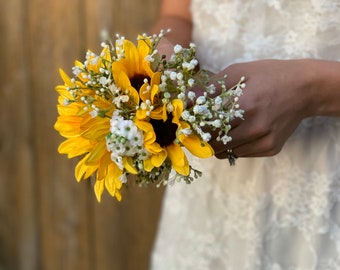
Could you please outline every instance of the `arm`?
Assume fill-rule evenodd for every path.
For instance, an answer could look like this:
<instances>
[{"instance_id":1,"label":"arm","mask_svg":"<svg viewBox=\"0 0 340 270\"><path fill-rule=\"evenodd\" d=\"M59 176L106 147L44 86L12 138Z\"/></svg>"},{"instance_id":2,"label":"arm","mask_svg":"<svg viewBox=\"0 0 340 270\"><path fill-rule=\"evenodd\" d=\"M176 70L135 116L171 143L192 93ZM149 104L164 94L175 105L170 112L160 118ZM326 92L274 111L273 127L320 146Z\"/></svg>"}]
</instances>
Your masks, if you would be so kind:
<instances>
[{"instance_id":1,"label":"arm","mask_svg":"<svg viewBox=\"0 0 340 270\"><path fill-rule=\"evenodd\" d=\"M162 3L159 18L155 24L152 29L152 33L158 34L160 30L165 30L171 29L171 32L166 34L166 37L162 39L160 45L159 43L158 50L163 54L170 55L173 51L173 45L179 44L184 47L188 47L191 40L191 34L192 28L190 8L190 0L163 0Z\"/></svg>"}]
</instances>

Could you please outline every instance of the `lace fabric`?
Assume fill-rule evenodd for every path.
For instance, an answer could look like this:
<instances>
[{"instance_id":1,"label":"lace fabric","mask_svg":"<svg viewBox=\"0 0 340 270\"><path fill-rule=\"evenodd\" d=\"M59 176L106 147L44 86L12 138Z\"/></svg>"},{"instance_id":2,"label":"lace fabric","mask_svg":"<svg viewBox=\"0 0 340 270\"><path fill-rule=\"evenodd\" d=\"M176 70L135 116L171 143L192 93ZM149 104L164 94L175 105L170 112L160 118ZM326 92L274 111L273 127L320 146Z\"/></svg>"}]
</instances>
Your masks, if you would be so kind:
<instances>
[{"instance_id":1,"label":"lace fabric","mask_svg":"<svg viewBox=\"0 0 340 270\"><path fill-rule=\"evenodd\" d=\"M278 155L268 158L238 159L235 167L230 167L227 161L214 159L200 160L191 157L191 162L203 171L203 177L191 184L177 183L167 188L164 201L162 217L152 259L152 269L157 270L213 269L220 270L331 270L340 269L340 118L315 117L303 121ZM194 41L197 45L200 62L202 66L216 73L231 63L267 58L287 59L308 57L335 60L340 60L340 2L336 0L255 0L251 1L193 0L192 5L194 25Z\"/></svg>"}]
</instances>

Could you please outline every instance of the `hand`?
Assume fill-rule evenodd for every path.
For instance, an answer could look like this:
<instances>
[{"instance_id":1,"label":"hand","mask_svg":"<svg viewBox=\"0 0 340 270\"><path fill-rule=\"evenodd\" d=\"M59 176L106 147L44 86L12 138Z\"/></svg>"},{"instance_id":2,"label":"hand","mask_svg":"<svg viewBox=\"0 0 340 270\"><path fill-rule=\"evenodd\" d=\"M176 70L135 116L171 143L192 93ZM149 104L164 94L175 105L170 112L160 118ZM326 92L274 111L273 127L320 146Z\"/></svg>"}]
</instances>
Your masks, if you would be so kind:
<instances>
[{"instance_id":1,"label":"hand","mask_svg":"<svg viewBox=\"0 0 340 270\"><path fill-rule=\"evenodd\" d=\"M242 76L246 76L246 86L239 102L240 108L245 111L244 120L237 119L231 123L232 127L229 133L233 140L226 145L221 142L214 140L210 142L215 151L217 158L226 158L227 154L226 149L231 149L236 156L241 157L256 157L271 156L279 153L285 142L297 127L303 118L307 117L311 114L309 104L310 91L304 74L307 73L305 62L297 60L264 60L252 62L232 65L225 69L222 73L215 75L220 78L222 74L227 74L226 85L231 85L239 80Z\"/></svg>"}]
</instances>

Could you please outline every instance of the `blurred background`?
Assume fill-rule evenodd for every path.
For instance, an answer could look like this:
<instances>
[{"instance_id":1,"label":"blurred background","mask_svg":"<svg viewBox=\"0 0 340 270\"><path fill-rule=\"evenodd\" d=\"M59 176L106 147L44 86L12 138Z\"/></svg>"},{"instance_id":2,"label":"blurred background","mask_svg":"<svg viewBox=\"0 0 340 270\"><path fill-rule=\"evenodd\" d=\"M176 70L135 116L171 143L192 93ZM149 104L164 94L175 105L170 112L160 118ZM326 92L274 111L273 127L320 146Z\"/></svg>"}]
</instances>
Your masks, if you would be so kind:
<instances>
[{"instance_id":1,"label":"blurred background","mask_svg":"<svg viewBox=\"0 0 340 270\"><path fill-rule=\"evenodd\" d=\"M140 188L131 186L123 191L123 200L120 204L106 193L100 205L96 200L90 180L77 183L74 176L74 167L77 160L68 160L66 155L59 155L56 148L63 139L53 128L57 115L57 94L54 89L56 85L62 83L58 73L58 67L62 67L69 75L75 59L84 60L86 50L101 51L101 32L106 31L112 36L119 33L130 39L134 40L137 34L148 31L158 16L160 0L0 0L1 5L0 12L0 270L33 269L54 270L107 270L139 270L148 269L150 253L155 236L163 190L155 188Z\"/></svg>"}]
</instances>

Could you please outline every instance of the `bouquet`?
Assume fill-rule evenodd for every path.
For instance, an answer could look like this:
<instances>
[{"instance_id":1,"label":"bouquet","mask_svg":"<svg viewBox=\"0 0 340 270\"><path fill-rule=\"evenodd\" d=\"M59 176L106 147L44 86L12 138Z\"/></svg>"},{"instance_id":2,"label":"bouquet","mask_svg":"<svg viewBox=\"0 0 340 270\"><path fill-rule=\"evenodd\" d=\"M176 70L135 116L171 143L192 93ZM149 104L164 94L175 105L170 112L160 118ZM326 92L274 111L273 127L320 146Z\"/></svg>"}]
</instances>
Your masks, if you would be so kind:
<instances>
[{"instance_id":1,"label":"bouquet","mask_svg":"<svg viewBox=\"0 0 340 270\"><path fill-rule=\"evenodd\" d=\"M55 87L59 95L57 108L59 115L54 127L66 140L61 143L57 151L62 154L67 154L69 158L80 156L81 158L75 169L75 176L78 182L95 174L94 192L99 202L105 189L120 202L122 186L132 180L141 185L150 184L166 184L177 179L189 183L202 174L190 165L184 148L197 158L208 158L215 154L209 143L212 131L217 133L217 139L226 143L232 139L228 136L231 119L243 117L243 112L238 105L238 99L245 85L242 78L234 87L227 89L223 79L211 83L208 72L198 68L198 62L195 56L195 45L191 44L189 48L175 45L172 56L168 59L157 51L157 47L164 34L162 30L158 35L138 35L137 45L123 37L118 36L113 40L102 43L102 52L98 55L88 50L84 63L76 60L72 79L60 68L60 75L65 84ZM200 89L199 93L192 89ZM229 159L233 163L233 156Z\"/></svg>"}]
</instances>

